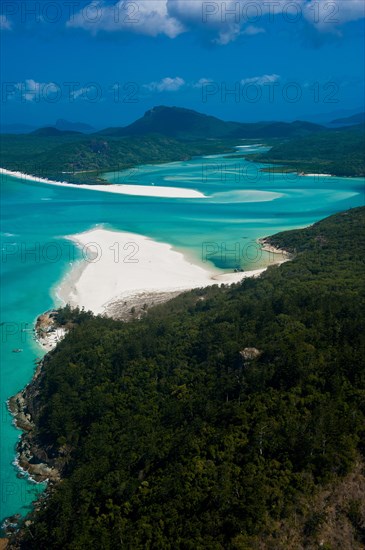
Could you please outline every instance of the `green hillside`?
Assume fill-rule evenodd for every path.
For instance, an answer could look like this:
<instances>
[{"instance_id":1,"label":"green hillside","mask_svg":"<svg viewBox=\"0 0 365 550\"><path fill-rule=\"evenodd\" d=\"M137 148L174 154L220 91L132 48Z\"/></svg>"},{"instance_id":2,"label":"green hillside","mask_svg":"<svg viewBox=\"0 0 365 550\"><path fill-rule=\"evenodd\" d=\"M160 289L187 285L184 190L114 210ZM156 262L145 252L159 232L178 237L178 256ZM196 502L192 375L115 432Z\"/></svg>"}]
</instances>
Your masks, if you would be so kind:
<instances>
[{"instance_id":1,"label":"green hillside","mask_svg":"<svg viewBox=\"0 0 365 550\"><path fill-rule=\"evenodd\" d=\"M30 135L0 135L0 166L6 169L73 183L107 183L101 179L102 172L120 170L146 163L159 163L176 161L207 154L230 152L237 140L198 140L185 142L159 135L123 138L81 134L74 132L62 132L51 127Z\"/></svg>"},{"instance_id":2,"label":"green hillside","mask_svg":"<svg viewBox=\"0 0 365 550\"><path fill-rule=\"evenodd\" d=\"M231 550L326 548L361 549L365 542L365 515L360 487L365 486L361 463L364 454L365 374L364 287L365 207L334 215L306 229L276 235L270 242L296 252L293 261L271 268L259 279L247 279L239 286L195 290L149 312L145 318L128 324L63 310L58 317L61 323L73 321L75 327L46 359L42 374L28 392L28 405L36 424L35 442L43 448L49 460L62 466L64 479L50 493L9 548L66 550L101 549L188 549Z\"/></svg>"},{"instance_id":3,"label":"green hillside","mask_svg":"<svg viewBox=\"0 0 365 550\"><path fill-rule=\"evenodd\" d=\"M349 128L319 132L308 136L283 142L276 145L266 153L252 156L253 160L266 163L279 164L301 172L318 173L329 173L340 176L365 176L365 134L363 125L358 125Z\"/></svg>"},{"instance_id":4,"label":"green hillside","mask_svg":"<svg viewBox=\"0 0 365 550\"><path fill-rule=\"evenodd\" d=\"M146 163L158 163L182 160L201 155L232 152L234 146L245 140L261 140L274 146L268 153L249 157L260 162L283 165L297 171L331 173L341 176L360 176L365 174L364 159L364 131L361 125L344 129L323 131L323 127L308 122L296 121L291 123L281 122L264 122L249 124L223 121L191 110L164 106L154 108L128 127L106 129L100 132L88 135L71 131L62 131L53 127L42 128L26 135L0 135L0 166L7 169L77 183L106 183L102 178L102 172L119 170Z\"/></svg>"}]
</instances>

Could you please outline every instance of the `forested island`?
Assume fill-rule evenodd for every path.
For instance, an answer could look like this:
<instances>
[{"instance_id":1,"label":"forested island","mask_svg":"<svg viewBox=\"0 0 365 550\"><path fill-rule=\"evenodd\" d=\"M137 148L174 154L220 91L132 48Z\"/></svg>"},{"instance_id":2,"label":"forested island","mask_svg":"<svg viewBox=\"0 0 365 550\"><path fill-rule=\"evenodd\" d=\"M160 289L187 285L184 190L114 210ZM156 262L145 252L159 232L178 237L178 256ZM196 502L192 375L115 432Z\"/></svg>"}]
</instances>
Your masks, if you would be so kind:
<instances>
[{"instance_id":1,"label":"forested island","mask_svg":"<svg viewBox=\"0 0 365 550\"><path fill-rule=\"evenodd\" d=\"M58 311L57 322L67 328L67 336L44 360L34 380L23 393L30 426L20 445L29 444L35 453L33 462L45 462L60 474L62 482L55 480L8 544L11 549L38 550L42 548L79 550L88 548L165 549L173 548L226 550L326 548L359 549L365 545L364 472L364 419L365 409L364 344L365 208L357 208L331 216L305 229L285 232L266 239L266 243L289 251L294 258L280 266L272 266L258 279L248 279L232 287L217 286L185 293L164 305L152 309L140 320L126 323L67 308Z\"/></svg>"},{"instance_id":2,"label":"forested island","mask_svg":"<svg viewBox=\"0 0 365 550\"><path fill-rule=\"evenodd\" d=\"M5 169L59 181L82 184L107 184L102 173L124 170L143 164L162 163L189 159L195 156L234 152L237 145L254 143L259 139L263 145L272 147L269 152L249 156L253 161L277 165L263 170L288 170L309 173L328 173L339 176L361 176L365 175L364 152L364 125L360 124L340 129L329 129L319 125L303 121L281 122L242 123L225 121L187 109L172 107L159 106L147 111L145 115L127 127L108 128L91 134L72 131L62 131L52 127L41 128L31 133L22 135L0 134L1 167Z\"/></svg>"},{"instance_id":3,"label":"forested island","mask_svg":"<svg viewBox=\"0 0 365 550\"><path fill-rule=\"evenodd\" d=\"M154 135L131 137L120 137L93 135L93 136L70 132L49 133L30 135L0 135L1 167L11 171L19 172L53 180L79 184L107 184L102 173L126 170L144 164L163 163L189 159L195 156L227 152L232 150L237 141L223 140L205 140L183 141L161 135Z\"/></svg>"},{"instance_id":4,"label":"forested island","mask_svg":"<svg viewBox=\"0 0 365 550\"><path fill-rule=\"evenodd\" d=\"M364 125L360 124L349 128L330 130L324 130L308 136L298 137L276 144L266 153L251 156L254 161L279 165L276 170L288 169L294 171L306 173L327 173L340 176L364 177L365 173L365 140Z\"/></svg>"}]
</instances>

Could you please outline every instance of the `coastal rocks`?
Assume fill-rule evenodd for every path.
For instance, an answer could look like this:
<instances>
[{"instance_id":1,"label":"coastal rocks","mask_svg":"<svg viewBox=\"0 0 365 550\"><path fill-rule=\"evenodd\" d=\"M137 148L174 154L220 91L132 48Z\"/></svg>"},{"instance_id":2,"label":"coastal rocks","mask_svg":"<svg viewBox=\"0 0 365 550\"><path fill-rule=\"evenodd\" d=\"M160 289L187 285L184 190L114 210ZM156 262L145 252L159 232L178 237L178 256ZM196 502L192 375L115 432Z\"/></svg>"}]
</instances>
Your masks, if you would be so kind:
<instances>
[{"instance_id":1,"label":"coastal rocks","mask_svg":"<svg viewBox=\"0 0 365 550\"><path fill-rule=\"evenodd\" d=\"M60 472L63 462L63 457L57 456L50 458L46 449L39 445L35 433L35 426L34 419L39 413L39 385L43 360L38 366L32 381L25 389L9 399L8 404L9 409L14 418L14 423L23 433L17 445L16 449L18 454L14 464L18 465L22 472L26 472L34 481L39 482L49 481L56 482L60 480Z\"/></svg>"},{"instance_id":2,"label":"coastal rocks","mask_svg":"<svg viewBox=\"0 0 365 550\"><path fill-rule=\"evenodd\" d=\"M19 527L19 521L21 520L21 516L20 514L16 514L7 518L6 518L2 524L2 529L6 535L8 537L15 533ZM7 544L6 546L5 542L2 548L6 548Z\"/></svg>"},{"instance_id":3,"label":"coastal rocks","mask_svg":"<svg viewBox=\"0 0 365 550\"><path fill-rule=\"evenodd\" d=\"M69 456L71 449L64 445L61 450L52 446L47 446L39 437L36 426L42 411L42 402L40 398L43 378L43 370L49 358L48 353L37 365L32 381L22 390L10 398L7 403L9 410L13 416L15 426L23 432L16 447L17 455L13 463L19 470L17 476L22 477L28 476L35 483L47 482L47 489L33 503L34 512L38 511L43 507L46 500L53 491L55 486L60 482L62 473ZM2 528L6 538L0 540L0 549L7 547L15 549L19 547L17 538L22 525L29 527L32 523L31 516L26 518L25 523L19 514L5 519ZM42 316L41 323L49 323L46 317Z\"/></svg>"},{"instance_id":4,"label":"coastal rocks","mask_svg":"<svg viewBox=\"0 0 365 550\"><path fill-rule=\"evenodd\" d=\"M60 480L60 472L54 467L49 464L50 460L45 450L39 447L32 438L23 436L17 447L18 454L18 458L17 462L19 466L29 474L34 481L38 482L51 481L56 482Z\"/></svg>"},{"instance_id":5,"label":"coastal rocks","mask_svg":"<svg viewBox=\"0 0 365 550\"><path fill-rule=\"evenodd\" d=\"M262 238L257 241L263 251L273 254L279 254L283 256L283 259L290 259L291 257L290 253L284 249L278 248L272 245L270 241L270 238L266 237L268 238Z\"/></svg>"},{"instance_id":6,"label":"coastal rocks","mask_svg":"<svg viewBox=\"0 0 365 550\"><path fill-rule=\"evenodd\" d=\"M67 332L64 327L60 327L56 322L57 311L53 310L50 310L41 315L37 318L35 330L37 339L40 345L47 351L52 351L57 345L65 336Z\"/></svg>"},{"instance_id":7,"label":"coastal rocks","mask_svg":"<svg viewBox=\"0 0 365 550\"><path fill-rule=\"evenodd\" d=\"M33 427L31 420L31 416L26 410L26 406L24 397L23 392L19 392L19 393L9 399L8 403L9 411L13 414L14 418L14 422L16 426L20 429L24 431L30 431Z\"/></svg>"}]
</instances>

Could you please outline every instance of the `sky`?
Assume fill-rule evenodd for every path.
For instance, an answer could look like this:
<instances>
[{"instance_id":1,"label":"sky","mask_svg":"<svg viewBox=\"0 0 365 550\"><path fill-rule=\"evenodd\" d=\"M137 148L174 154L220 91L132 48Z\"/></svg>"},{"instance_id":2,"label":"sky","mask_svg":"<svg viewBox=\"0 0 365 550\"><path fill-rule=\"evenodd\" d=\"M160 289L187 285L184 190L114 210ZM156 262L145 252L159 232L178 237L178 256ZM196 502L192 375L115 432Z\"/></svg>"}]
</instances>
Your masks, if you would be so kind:
<instances>
[{"instance_id":1,"label":"sky","mask_svg":"<svg viewBox=\"0 0 365 550\"><path fill-rule=\"evenodd\" d=\"M364 111L364 26L365 0L107 0L0 0L1 57L1 124L21 123L37 126L53 124L59 118L87 123L97 128L126 125L143 115L145 111L157 105L173 105L192 109L227 120L247 121L307 119L320 122L333 117Z\"/></svg>"}]
</instances>

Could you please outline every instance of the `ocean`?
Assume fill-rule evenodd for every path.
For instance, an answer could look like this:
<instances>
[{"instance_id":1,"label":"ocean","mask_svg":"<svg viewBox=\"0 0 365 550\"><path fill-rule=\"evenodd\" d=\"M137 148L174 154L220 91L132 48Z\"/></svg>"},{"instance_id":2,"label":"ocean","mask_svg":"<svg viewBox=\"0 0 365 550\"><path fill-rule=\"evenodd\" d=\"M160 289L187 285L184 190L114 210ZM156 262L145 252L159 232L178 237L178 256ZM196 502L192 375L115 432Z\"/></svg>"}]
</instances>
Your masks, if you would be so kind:
<instances>
[{"instance_id":1,"label":"ocean","mask_svg":"<svg viewBox=\"0 0 365 550\"><path fill-rule=\"evenodd\" d=\"M189 188L202 192L207 198L185 199L130 196L54 186L1 175L1 314L1 350L0 383L2 412L1 417L1 500L0 519L15 514L23 515L29 511L31 503L44 488L44 484L36 485L20 475L14 464L15 446L20 433L12 424L12 419L7 410L6 400L29 382L35 369L35 360L44 354L33 338L32 327L38 314L60 303L57 297L57 287L72 265L80 259L81 251L63 236L86 231L96 226L142 234L161 242L167 242L197 263L211 262L220 269L230 271L239 266L245 269L256 269L269 263L269 255L261 251L255 240L279 231L306 226L335 212L364 205L364 179L316 176L302 177L298 175L260 172L261 166L238 157L239 149L236 157L228 158L224 155L209 156L181 162L143 166L123 172L105 174L110 183ZM253 152L263 148L253 147L244 151Z\"/></svg>"}]
</instances>

